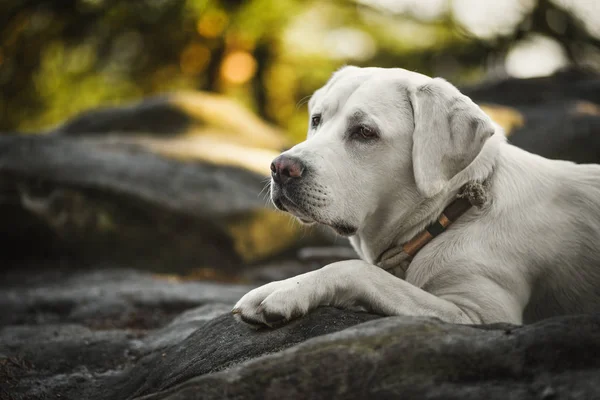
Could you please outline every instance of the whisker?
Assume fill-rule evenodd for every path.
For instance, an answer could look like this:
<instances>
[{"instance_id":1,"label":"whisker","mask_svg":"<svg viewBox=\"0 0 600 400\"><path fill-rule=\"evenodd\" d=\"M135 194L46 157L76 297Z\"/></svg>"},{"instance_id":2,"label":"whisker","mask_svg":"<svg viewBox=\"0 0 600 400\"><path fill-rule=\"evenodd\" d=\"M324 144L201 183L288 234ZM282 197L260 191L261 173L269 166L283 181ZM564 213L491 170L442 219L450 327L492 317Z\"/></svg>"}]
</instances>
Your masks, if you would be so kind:
<instances>
[{"instance_id":1,"label":"whisker","mask_svg":"<svg viewBox=\"0 0 600 400\"><path fill-rule=\"evenodd\" d=\"M271 204L270 205L271 201L270 196L266 195L268 196L265 196L264 201L264 206L265 208L269 208Z\"/></svg>"},{"instance_id":2,"label":"whisker","mask_svg":"<svg viewBox=\"0 0 600 400\"><path fill-rule=\"evenodd\" d=\"M270 180L266 182L262 190L259 192L258 196L261 196L266 189L269 188L270 190Z\"/></svg>"},{"instance_id":3,"label":"whisker","mask_svg":"<svg viewBox=\"0 0 600 400\"><path fill-rule=\"evenodd\" d=\"M270 204L272 200L271 201L272 195L271 188L270 185L267 189L266 193L264 195L264 199L267 204Z\"/></svg>"},{"instance_id":4,"label":"whisker","mask_svg":"<svg viewBox=\"0 0 600 400\"><path fill-rule=\"evenodd\" d=\"M289 215L288 214L289 219L288 217L288 228L291 228L293 225L295 221L295 218L293 216Z\"/></svg>"},{"instance_id":5,"label":"whisker","mask_svg":"<svg viewBox=\"0 0 600 400\"><path fill-rule=\"evenodd\" d=\"M301 225L301 240L305 238L308 233L310 233L311 226Z\"/></svg>"}]
</instances>

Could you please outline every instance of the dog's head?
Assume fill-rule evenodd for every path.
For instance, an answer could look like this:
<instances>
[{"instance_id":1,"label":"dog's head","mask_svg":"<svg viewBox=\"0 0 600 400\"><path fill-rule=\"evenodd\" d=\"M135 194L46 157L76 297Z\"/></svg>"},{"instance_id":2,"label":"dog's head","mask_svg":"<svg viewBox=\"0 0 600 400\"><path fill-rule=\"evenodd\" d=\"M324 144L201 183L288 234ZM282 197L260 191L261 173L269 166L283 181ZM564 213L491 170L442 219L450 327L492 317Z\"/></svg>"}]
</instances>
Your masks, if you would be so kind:
<instances>
[{"instance_id":1,"label":"dog's head","mask_svg":"<svg viewBox=\"0 0 600 400\"><path fill-rule=\"evenodd\" d=\"M361 229L370 215L378 211L400 206L408 208L448 190L452 180L476 159L487 140L495 131L494 125L481 109L449 83L443 80L400 69L392 69L345 67L334 74L324 87L316 91L309 102L309 125L307 139L279 156L272 163L271 197L276 207L289 212L305 223L318 222L334 228L340 235L351 236Z\"/></svg>"}]
</instances>

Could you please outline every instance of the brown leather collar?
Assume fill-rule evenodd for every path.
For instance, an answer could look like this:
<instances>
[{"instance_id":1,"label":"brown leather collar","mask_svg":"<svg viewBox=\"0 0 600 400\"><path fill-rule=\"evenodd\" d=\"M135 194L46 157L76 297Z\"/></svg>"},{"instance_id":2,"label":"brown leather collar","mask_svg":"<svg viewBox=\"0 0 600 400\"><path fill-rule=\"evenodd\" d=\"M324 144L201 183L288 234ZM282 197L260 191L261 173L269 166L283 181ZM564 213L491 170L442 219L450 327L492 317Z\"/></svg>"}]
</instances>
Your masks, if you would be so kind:
<instances>
[{"instance_id":1,"label":"brown leather collar","mask_svg":"<svg viewBox=\"0 0 600 400\"><path fill-rule=\"evenodd\" d=\"M490 178L482 182L470 182L464 185L459 192L456 199L445 208L437 220L431 224L423 231L407 242L402 245L393 245L381 254L375 263L376 265L398 277L403 278L412 259L422 248L434 238L443 232L462 215L474 206L480 208L487 204L491 199L489 190Z\"/></svg>"},{"instance_id":2,"label":"brown leather collar","mask_svg":"<svg viewBox=\"0 0 600 400\"><path fill-rule=\"evenodd\" d=\"M402 248L405 253L411 257L414 257L421 248L422 248L434 238L446 230L447 226L448 227L473 206L470 200L466 197L459 197L446 207L436 221L431 224L422 232L418 234L412 239L403 245Z\"/></svg>"}]
</instances>

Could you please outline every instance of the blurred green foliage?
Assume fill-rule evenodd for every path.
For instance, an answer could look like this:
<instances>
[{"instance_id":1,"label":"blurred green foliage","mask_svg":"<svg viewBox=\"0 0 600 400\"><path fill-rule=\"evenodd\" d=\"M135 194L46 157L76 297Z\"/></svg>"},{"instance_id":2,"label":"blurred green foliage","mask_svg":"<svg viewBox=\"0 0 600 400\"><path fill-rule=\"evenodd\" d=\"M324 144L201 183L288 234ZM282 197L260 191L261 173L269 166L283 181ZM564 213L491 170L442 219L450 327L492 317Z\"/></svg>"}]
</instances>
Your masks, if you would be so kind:
<instances>
[{"instance_id":1,"label":"blurred green foliage","mask_svg":"<svg viewBox=\"0 0 600 400\"><path fill-rule=\"evenodd\" d=\"M392 12L376 2L335 0L147 0L141 1L103 0L5 0L0 3L0 131L42 131L85 109L100 105L115 105L155 93L179 90L203 90L220 92L235 97L266 119L284 127L296 141L304 135L307 116L302 104L313 91L324 83L333 71L346 63L387 67L399 66L432 75L439 75L461 83L478 81L496 71L511 47L533 34L548 36L562 47L572 64L598 59L599 41L568 7L550 0L528 0L522 14L506 31L490 36L477 36L465 29L447 4L433 17L414 14L408 9Z\"/></svg>"}]
</instances>

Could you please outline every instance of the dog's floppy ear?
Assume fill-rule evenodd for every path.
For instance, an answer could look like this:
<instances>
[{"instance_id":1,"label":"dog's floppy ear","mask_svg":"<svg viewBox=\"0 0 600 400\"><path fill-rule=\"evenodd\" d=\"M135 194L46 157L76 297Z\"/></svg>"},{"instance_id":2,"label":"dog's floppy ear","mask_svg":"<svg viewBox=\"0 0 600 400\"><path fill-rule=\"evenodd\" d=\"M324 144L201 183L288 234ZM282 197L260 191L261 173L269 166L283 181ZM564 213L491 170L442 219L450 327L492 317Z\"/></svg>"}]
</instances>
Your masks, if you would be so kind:
<instances>
[{"instance_id":1,"label":"dog's floppy ear","mask_svg":"<svg viewBox=\"0 0 600 400\"><path fill-rule=\"evenodd\" d=\"M494 127L488 116L474 103L451 84L440 78L435 78L428 83L415 89L411 95L414 117L413 150L412 148L414 176L419 192L426 197L432 197L441 192L453 177L468 166L478 155L486 141L494 132Z\"/></svg>"}]
</instances>

